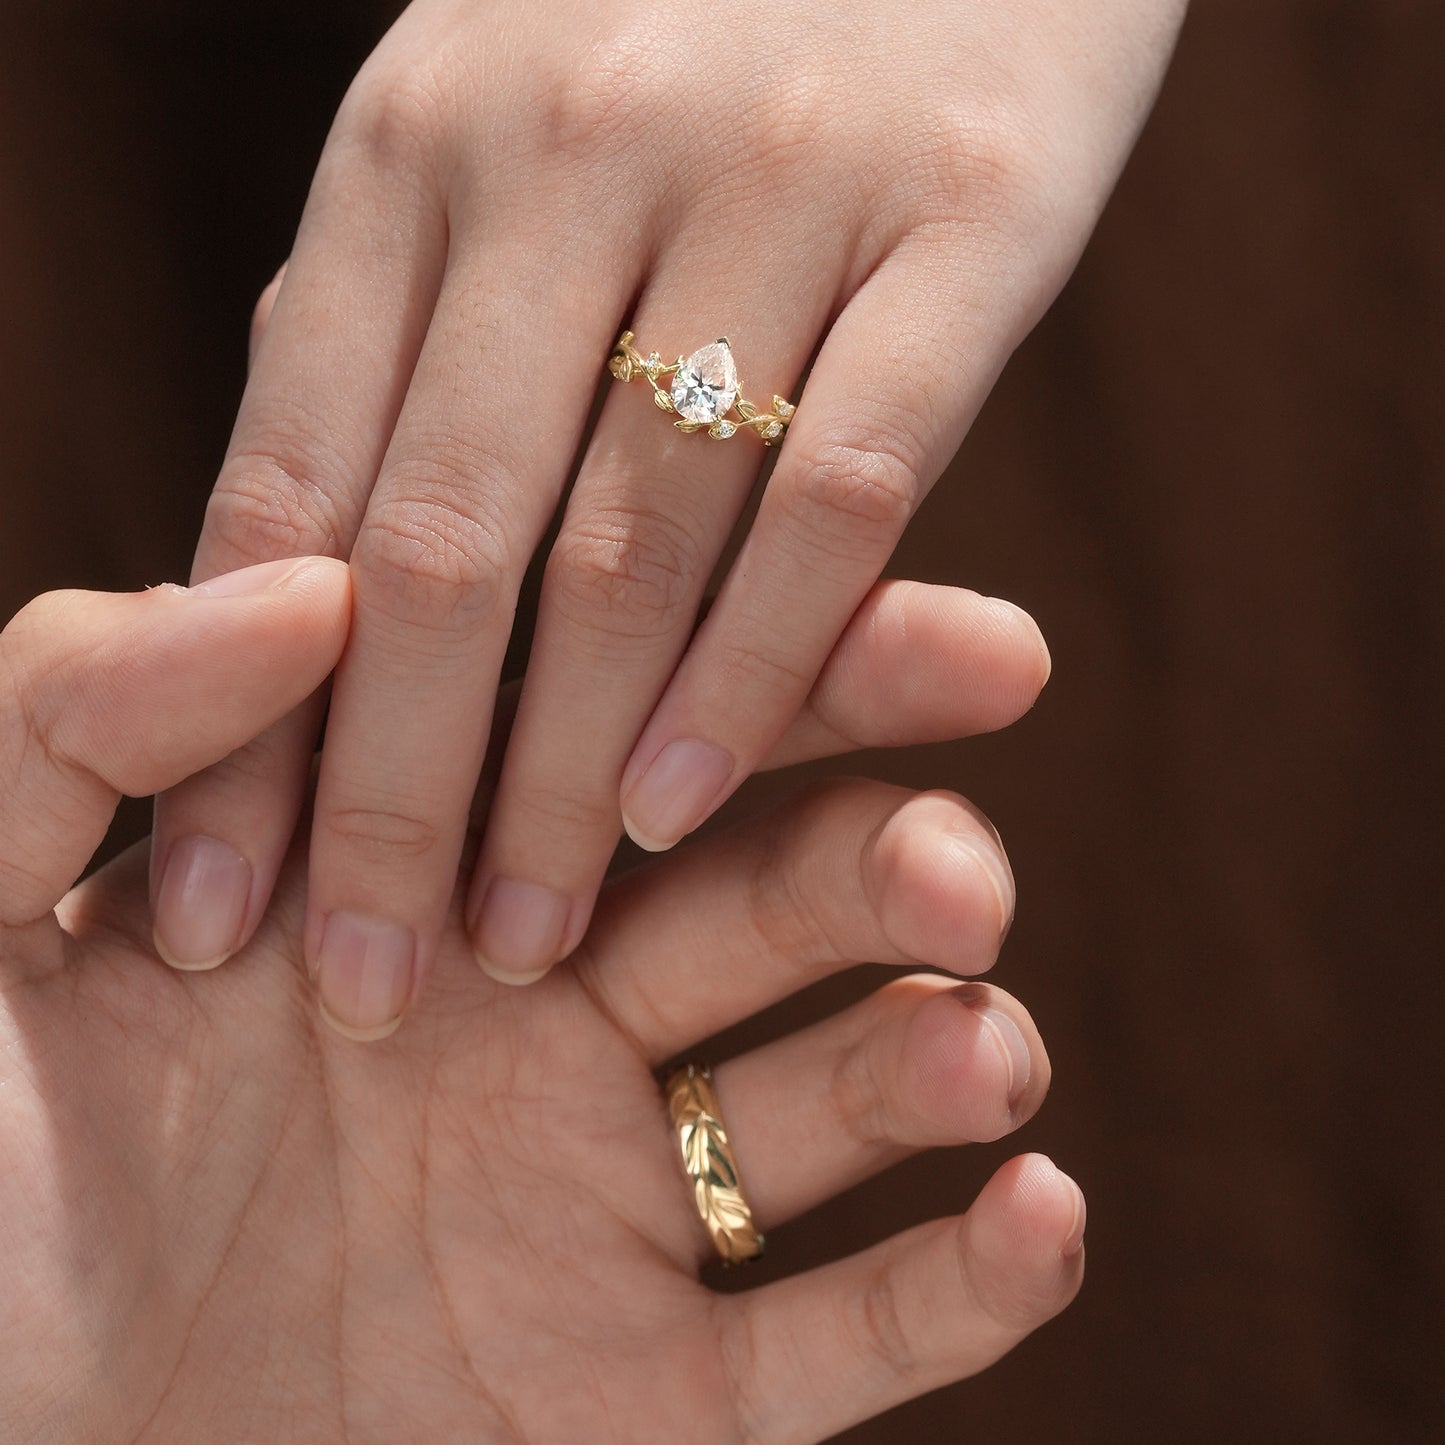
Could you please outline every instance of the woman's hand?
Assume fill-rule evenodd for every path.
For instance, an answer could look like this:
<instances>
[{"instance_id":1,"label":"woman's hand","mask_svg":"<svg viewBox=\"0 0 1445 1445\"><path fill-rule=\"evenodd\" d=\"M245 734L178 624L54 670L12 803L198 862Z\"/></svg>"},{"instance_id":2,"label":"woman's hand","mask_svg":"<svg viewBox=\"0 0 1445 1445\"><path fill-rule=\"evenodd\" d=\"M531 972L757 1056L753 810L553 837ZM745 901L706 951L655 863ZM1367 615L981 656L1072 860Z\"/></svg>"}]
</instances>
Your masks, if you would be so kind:
<instances>
[{"instance_id":1,"label":"woman's hand","mask_svg":"<svg viewBox=\"0 0 1445 1445\"><path fill-rule=\"evenodd\" d=\"M0 1406L11 1438L28 1442L413 1440L790 1442L818 1440L891 1404L982 1368L1069 1301L1082 1278L1083 1202L1074 1184L1038 1155L1005 1163L966 1214L917 1228L823 1269L735 1296L714 1295L697 1277L709 1255L653 1071L701 1037L856 959L987 969L1012 906L1012 882L992 828L959 799L851 782L815 791L785 814L695 846L609 885L574 963L527 992L501 987L476 969L455 896L431 987L408 1028L366 1050L318 1025L300 954L305 908L301 846L282 869L272 909L231 967L188 979L162 965L151 950L144 851L135 850L62 899L122 791L143 792L223 755L313 690L340 652L348 608L346 569L322 559L225 579L213 594L59 595L32 606L0 638L0 1231ZM716 1087L759 1224L769 1228L920 1147L1003 1137L1033 1114L1049 1082L1045 1052L1023 1007L997 989L918 974L898 979L850 1011L719 1066ZM390 981L359 969L332 1005L391 1008Z\"/></svg>"},{"instance_id":2,"label":"woman's hand","mask_svg":"<svg viewBox=\"0 0 1445 1445\"><path fill-rule=\"evenodd\" d=\"M355 570L355 626L333 690L312 838L307 937L312 964L364 948L424 976L440 936L478 772L519 585L568 481L609 351L624 322L666 361L730 336L748 399L800 401L755 521L703 627L692 635L706 583L757 479L764 448L749 430L723 441L678 433L642 384L611 385L548 558L525 691L467 909L484 966L514 980L538 973L577 945L623 822L644 847L665 848L693 829L764 759L788 725L916 508L958 445L1003 364L1070 272L1147 110L1173 40L1183 0L938 0L676 8L650 2L416 0L363 69L337 117L208 515L194 576L304 552L349 557ZM157 823L161 854L200 848L240 858L231 880L235 948L260 919L299 811L322 704L318 698L256 744L166 799Z\"/></svg>"}]
</instances>

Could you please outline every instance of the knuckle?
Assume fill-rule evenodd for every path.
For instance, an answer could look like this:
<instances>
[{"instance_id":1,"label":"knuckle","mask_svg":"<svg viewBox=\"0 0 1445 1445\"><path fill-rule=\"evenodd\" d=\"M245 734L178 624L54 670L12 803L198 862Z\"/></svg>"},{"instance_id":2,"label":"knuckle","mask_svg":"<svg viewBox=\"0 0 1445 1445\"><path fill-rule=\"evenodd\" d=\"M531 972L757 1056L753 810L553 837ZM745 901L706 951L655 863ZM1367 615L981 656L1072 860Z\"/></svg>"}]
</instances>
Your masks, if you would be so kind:
<instances>
[{"instance_id":1,"label":"knuckle","mask_svg":"<svg viewBox=\"0 0 1445 1445\"><path fill-rule=\"evenodd\" d=\"M795 463L796 478L785 493L786 504L805 538L854 555L862 551L871 556L902 533L915 508L919 493L917 474L922 448L916 419L880 412L859 418L816 437Z\"/></svg>"},{"instance_id":2,"label":"knuckle","mask_svg":"<svg viewBox=\"0 0 1445 1445\"><path fill-rule=\"evenodd\" d=\"M342 844L350 854L364 861L385 863L418 859L429 856L441 841L441 830L433 821L419 817L397 806L379 803L374 806L347 807L329 811L325 820L326 831Z\"/></svg>"},{"instance_id":3,"label":"knuckle","mask_svg":"<svg viewBox=\"0 0 1445 1445\"><path fill-rule=\"evenodd\" d=\"M840 1051L829 1080L828 1095L831 1107L848 1137L867 1149L904 1144L916 1146L941 1140L938 1124L939 1112L916 1089L905 1085L897 1047L883 1023L898 1011L914 1011L927 995L920 993L915 980L904 978L888 983L868 999L869 1021L861 1037ZM949 1106L957 1101L945 1097L942 1115L947 1119ZM948 1082L937 1081L937 1092L947 1095Z\"/></svg>"},{"instance_id":4,"label":"knuckle","mask_svg":"<svg viewBox=\"0 0 1445 1445\"><path fill-rule=\"evenodd\" d=\"M510 598L510 572L499 528L487 520L466 515L445 502L413 497L391 499L374 509L352 563L359 595L394 620L409 627L448 633L471 632L495 617Z\"/></svg>"},{"instance_id":5,"label":"knuckle","mask_svg":"<svg viewBox=\"0 0 1445 1445\"><path fill-rule=\"evenodd\" d=\"M551 782L529 782L521 802L521 826L539 829L565 843L569 850L574 850L603 835L609 836L605 847L611 847L611 835L620 828L620 813L615 788L600 793L592 792L582 785L558 780Z\"/></svg>"},{"instance_id":6,"label":"knuckle","mask_svg":"<svg viewBox=\"0 0 1445 1445\"><path fill-rule=\"evenodd\" d=\"M555 545L547 566L547 585L571 624L627 635L650 634L668 630L692 598L703 566L699 546L684 525L662 514L641 509L615 508L595 513L565 528Z\"/></svg>"},{"instance_id":7,"label":"knuckle","mask_svg":"<svg viewBox=\"0 0 1445 1445\"><path fill-rule=\"evenodd\" d=\"M0 633L0 684L10 675L16 679L16 692L20 691L19 679L23 677L32 657L45 658L56 652L56 640L65 638L67 623L85 594L75 590L62 589L44 593L31 599L12 616Z\"/></svg>"},{"instance_id":8,"label":"knuckle","mask_svg":"<svg viewBox=\"0 0 1445 1445\"><path fill-rule=\"evenodd\" d=\"M940 138L920 160L934 214L948 224L967 226L972 233L1012 239L1034 228L1039 223L1048 189L1042 170L1044 153L1033 126L1020 107L997 104L947 110L933 118L932 133Z\"/></svg>"},{"instance_id":9,"label":"knuckle","mask_svg":"<svg viewBox=\"0 0 1445 1445\"><path fill-rule=\"evenodd\" d=\"M6 771L9 776L19 779L35 761L48 772L67 772L70 766L62 756L62 746L56 735L57 729L69 715L64 709L58 710L46 701L44 689L34 689L29 685L32 679L17 680L0 671L0 701L7 724L4 738Z\"/></svg>"},{"instance_id":10,"label":"knuckle","mask_svg":"<svg viewBox=\"0 0 1445 1445\"><path fill-rule=\"evenodd\" d=\"M87 771L76 755L84 751L83 740L110 688L107 673L116 665L115 653L87 654L66 643L76 609L83 605L84 593L60 589L31 600L5 627L0 655L0 715L13 721L3 740L19 750L19 760L10 770L17 775L28 758L35 758L43 769L61 774ZM125 755L136 740L124 732L109 750L124 764ZM73 682L78 667L84 667L86 687L78 697Z\"/></svg>"},{"instance_id":11,"label":"knuckle","mask_svg":"<svg viewBox=\"0 0 1445 1445\"><path fill-rule=\"evenodd\" d=\"M801 975L815 971L820 945L841 958L849 956L851 940L845 937L829 905L835 890L817 886L809 867L816 854L815 840L832 834L839 819L861 796L857 779L817 779L797 793L786 813L773 816L754 833L746 897L749 924L767 955L782 960L794 960Z\"/></svg>"},{"instance_id":12,"label":"knuckle","mask_svg":"<svg viewBox=\"0 0 1445 1445\"><path fill-rule=\"evenodd\" d=\"M439 138L447 133L450 123L448 95L463 92L442 74L438 63L427 64L415 56L403 67L390 67L373 62L358 74L342 103L334 132L341 146L353 149L368 168L398 178L428 176L436 163Z\"/></svg>"},{"instance_id":13,"label":"knuckle","mask_svg":"<svg viewBox=\"0 0 1445 1445\"><path fill-rule=\"evenodd\" d=\"M831 1075L828 1090L829 1102L833 1112L848 1137L857 1144L870 1149L883 1142L901 1139L903 1133L890 1123L891 1111L874 1071L870 1051L864 1042L842 1050Z\"/></svg>"},{"instance_id":14,"label":"knuckle","mask_svg":"<svg viewBox=\"0 0 1445 1445\"><path fill-rule=\"evenodd\" d=\"M804 884L790 852L790 831L777 824L758 834L747 886L747 919L763 953L781 960L800 960L808 957L820 934L827 935L824 921L814 907L810 891Z\"/></svg>"},{"instance_id":15,"label":"knuckle","mask_svg":"<svg viewBox=\"0 0 1445 1445\"><path fill-rule=\"evenodd\" d=\"M719 639L716 684L720 697L748 697L770 705L779 699L802 701L811 689L816 675L760 639Z\"/></svg>"},{"instance_id":16,"label":"knuckle","mask_svg":"<svg viewBox=\"0 0 1445 1445\"><path fill-rule=\"evenodd\" d=\"M342 555L346 540L340 514L324 480L332 468L307 463L304 445L282 442L274 447L231 457L207 506L206 528L231 550L236 567L280 557L319 554Z\"/></svg>"},{"instance_id":17,"label":"knuckle","mask_svg":"<svg viewBox=\"0 0 1445 1445\"><path fill-rule=\"evenodd\" d=\"M781 70L771 66L750 78L744 133L751 164L767 174L788 174L796 185L799 175L818 167L829 181L846 185L853 167L838 164L836 157L840 151L856 156L861 149L853 143L851 111L845 92L847 83L842 76L803 67Z\"/></svg>"},{"instance_id":18,"label":"knuckle","mask_svg":"<svg viewBox=\"0 0 1445 1445\"><path fill-rule=\"evenodd\" d=\"M893 1269L884 1264L876 1269L857 1296L857 1318L855 1326L863 1356L900 1381L911 1379L918 1370L918 1355L904 1322L897 1277Z\"/></svg>"},{"instance_id":19,"label":"knuckle","mask_svg":"<svg viewBox=\"0 0 1445 1445\"><path fill-rule=\"evenodd\" d=\"M666 32L650 24L618 21L582 55L556 65L542 83L543 139L550 149L575 156L595 156L678 118L679 98L685 94L686 57Z\"/></svg>"}]
</instances>

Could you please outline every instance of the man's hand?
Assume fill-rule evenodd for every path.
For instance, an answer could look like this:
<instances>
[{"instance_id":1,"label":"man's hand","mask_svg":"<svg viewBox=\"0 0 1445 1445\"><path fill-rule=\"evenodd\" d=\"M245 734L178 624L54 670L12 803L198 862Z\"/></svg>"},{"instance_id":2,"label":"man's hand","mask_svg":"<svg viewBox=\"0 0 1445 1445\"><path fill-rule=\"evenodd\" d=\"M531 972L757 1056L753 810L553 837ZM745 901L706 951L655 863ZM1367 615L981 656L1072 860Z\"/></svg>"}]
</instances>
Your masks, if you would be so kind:
<instances>
[{"instance_id":1,"label":"man's hand","mask_svg":"<svg viewBox=\"0 0 1445 1445\"><path fill-rule=\"evenodd\" d=\"M569 964L529 991L505 988L477 971L455 897L430 988L403 1030L364 1049L319 1024L302 958L304 842L282 868L273 906L229 968L192 976L164 967L151 948L145 853L135 850L66 895L120 793L163 786L223 756L314 689L340 652L348 610L346 569L323 560L227 579L212 596L166 589L128 598L65 593L32 606L0 642L0 1339L0 1410L15 1441L355 1441L809 1441L988 1364L1070 1300L1082 1275L1083 1202L1074 1184L1038 1155L1005 1163L964 1216L932 1222L820 1270L736 1296L716 1296L697 1279L709 1251L659 1098L654 1070L698 1039L857 959L976 972L989 966L1012 906L1012 880L993 829L960 799L853 782L817 789L787 812L682 851L606 887L589 937ZM1023 1007L994 988L913 974L845 1013L717 1067L717 1088L759 1224L770 1227L920 1147L1002 1137L1032 1115L1049 1083L1046 1054ZM392 978L362 965L335 1006L395 1014ZM856 729L868 705L855 698L834 715Z\"/></svg>"}]
</instances>

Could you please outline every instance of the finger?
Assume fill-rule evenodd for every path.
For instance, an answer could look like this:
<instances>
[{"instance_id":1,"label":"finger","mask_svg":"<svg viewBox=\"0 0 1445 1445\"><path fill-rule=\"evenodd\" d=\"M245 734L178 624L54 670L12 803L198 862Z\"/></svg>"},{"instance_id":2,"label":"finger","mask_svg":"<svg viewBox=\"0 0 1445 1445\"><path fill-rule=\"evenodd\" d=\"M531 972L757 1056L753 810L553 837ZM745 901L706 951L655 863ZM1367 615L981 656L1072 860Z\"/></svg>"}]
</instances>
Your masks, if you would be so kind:
<instances>
[{"instance_id":1,"label":"finger","mask_svg":"<svg viewBox=\"0 0 1445 1445\"><path fill-rule=\"evenodd\" d=\"M167 587L125 596L73 592L51 594L26 607L0 636L0 696L4 696L0 750L5 784L0 790L0 924L18 926L37 920L56 905L100 843L121 794L148 795L223 757L276 720L321 682L340 654L346 629L348 584L345 566L321 558L246 569L191 590ZM208 904L248 888L244 858L215 849L174 850L160 870L161 899L187 892L211 936L204 947L217 953L240 926L241 914L229 901L214 911Z\"/></svg>"},{"instance_id":2,"label":"finger","mask_svg":"<svg viewBox=\"0 0 1445 1445\"><path fill-rule=\"evenodd\" d=\"M774 768L869 747L895 747L963 738L1007 726L1032 707L1050 673L1049 653L1034 621L1014 604L956 588L889 580L873 587L832 650L802 708L761 766Z\"/></svg>"},{"instance_id":3,"label":"finger","mask_svg":"<svg viewBox=\"0 0 1445 1445\"><path fill-rule=\"evenodd\" d=\"M966 1214L916 1228L840 1262L720 1301L724 1349L733 1368L744 1436L780 1445L818 1441L907 1400L985 1369L1071 1302L1083 1281L1084 1200L1077 1186L1044 1156L1026 1154L997 1170Z\"/></svg>"},{"instance_id":4,"label":"finger","mask_svg":"<svg viewBox=\"0 0 1445 1445\"><path fill-rule=\"evenodd\" d=\"M318 170L294 250L269 309L263 296L253 333L257 343L243 402L206 518L191 577L196 581L270 558L317 554L345 557L350 552L435 299L445 251L445 215L424 171L377 131L364 132L349 119L356 107L347 102ZM158 800L154 833L156 849L224 849L245 859L253 882L237 947L248 939L264 911L298 817L320 728L323 701L308 700L261 738ZM173 957L182 962L187 939L204 936L204 920L190 918L181 899L175 915L159 922Z\"/></svg>"},{"instance_id":5,"label":"finger","mask_svg":"<svg viewBox=\"0 0 1445 1445\"><path fill-rule=\"evenodd\" d=\"M773 769L872 747L898 747L960 738L1006 726L1032 706L1050 671L1049 654L1035 622L1013 604L956 588L890 580L874 587L832 652L806 704L762 766ZM498 694L483 774L473 800L470 827L478 833L486 824L518 702L519 684L514 681ZM475 859L475 852L463 862L464 877Z\"/></svg>"},{"instance_id":6,"label":"finger","mask_svg":"<svg viewBox=\"0 0 1445 1445\"><path fill-rule=\"evenodd\" d=\"M618 246L612 271L599 264L582 284L570 265L539 263L535 226L517 226L493 237L494 225L461 221L455 258L353 555L354 617L351 639L335 682L312 827L306 943L328 1018L356 1038L389 1034L425 982L454 886L472 794L480 771L493 703L523 573L566 480L636 263ZM534 277L521 307L515 287L521 276ZM546 418L538 415L538 379L545 379Z\"/></svg>"},{"instance_id":7,"label":"finger","mask_svg":"<svg viewBox=\"0 0 1445 1445\"><path fill-rule=\"evenodd\" d=\"M288 267L284 263L261 294L252 313L248 346L248 372L253 367L277 300Z\"/></svg>"},{"instance_id":8,"label":"finger","mask_svg":"<svg viewBox=\"0 0 1445 1445\"><path fill-rule=\"evenodd\" d=\"M520 983L536 978L580 940L609 859L622 832L617 792L626 757L688 643L707 582L757 477L766 449L748 429L723 440L680 433L653 403L653 389L642 376L611 389L547 565L517 727L510 744L471 899L474 940L484 968L498 978ZM747 256L748 275L739 274L735 241L709 218L702 235L681 237L647 288L631 321L642 346L683 344L689 354L721 333L732 338L742 397L764 400L800 371L837 292L844 258L780 254L769 259L780 274L804 277L780 314L770 272L757 276L757 257ZM717 331L698 337L697 317L706 315ZM671 396L672 379L661 377L662 395ZM680 359L675 350L661 353L668 365Z\"/></svg>"},{"instance_id":9,"label":"finger","mask_svg":"<svg viewBox=\"0 0 1445 1445\"><path fill-rule=\"evenodd\" d=\"M934 974L900 979L833 1018L731 1060L713 1070L715 1088L753 1216L763 1230L794 1217L922 1148L999 1140L1034 1115L1048 1088L1049 1066L1042 1042L1024 1007L1001 991L976 982L959 986Z\"/></svg>"},{"instance_id":10,"label":"finger","mask_svg":"<svg viewBox=\"0 0 1445 1445\"><path fill-rule=\"evenodd\" d=\"M1001 317L1015 309L979 289L978 270L951 244L917 238L894 251L859 290L832 328L818 356L753 527L712 608L642 734L623 773L620 802L628 832L641 847L665 849L698 826L765 757L804 701L837 638L880 572L918 505L957 449L1006 355ZM673 760L697 756L713 758L716 787L678 788Z\"/></svg>"},{"instance_id":11,"label":"finger","mask_svg":"<svg viewBox=\"0 0 1445 1445\"><path fill-rule=\"evenodd\" d=\"M653 1064L822 977L855 962L937 966L962 975L983 972L992 965L1013 910L1015 889L1006 857L991 825L962 799L943 793L915 794L879 783L851 779L814 788L783 811L704 841L608 886L602 895L592 928L572 961L580 982Z\"/></svg>"}]
</instances>

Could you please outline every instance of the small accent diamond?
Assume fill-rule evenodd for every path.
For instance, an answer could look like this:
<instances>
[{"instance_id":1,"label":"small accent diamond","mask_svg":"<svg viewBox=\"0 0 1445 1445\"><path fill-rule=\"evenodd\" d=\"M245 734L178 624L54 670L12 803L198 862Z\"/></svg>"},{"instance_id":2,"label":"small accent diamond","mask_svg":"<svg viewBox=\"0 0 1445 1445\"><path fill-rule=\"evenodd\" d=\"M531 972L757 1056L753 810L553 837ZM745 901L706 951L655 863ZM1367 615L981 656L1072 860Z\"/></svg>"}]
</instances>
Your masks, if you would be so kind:
<instances>
[{"instance_id":1,"label":"small accent diamond","mask_svg":"<svg viewBox=\"0 0 1445 1445\"><path fill-rule=\"evenodd\" d=\"M733 422L725 419L720 419L709 428L709 435L716 439L726 439L736 434L737 428Z\"/></svg>"}]
</instances>

